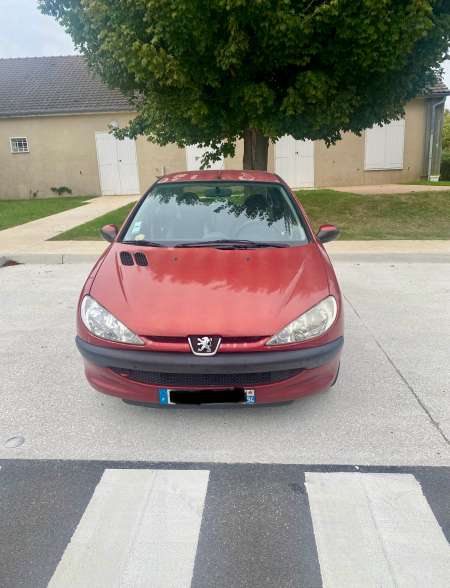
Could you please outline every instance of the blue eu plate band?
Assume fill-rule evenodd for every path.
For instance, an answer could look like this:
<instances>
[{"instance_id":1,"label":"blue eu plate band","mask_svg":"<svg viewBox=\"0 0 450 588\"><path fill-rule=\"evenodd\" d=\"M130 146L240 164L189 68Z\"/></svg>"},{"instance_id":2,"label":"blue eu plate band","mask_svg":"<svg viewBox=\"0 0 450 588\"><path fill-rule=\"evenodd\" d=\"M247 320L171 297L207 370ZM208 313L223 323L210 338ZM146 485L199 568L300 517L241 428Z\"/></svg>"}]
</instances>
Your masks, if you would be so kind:
<instances>
[{"instance_id":1,"label":"blue eu plate band","mask_svg":"<svg viewBox=\"0 0 450 588\"><path fill-rule=\"evenodd\" d=\"M158 388L159 396L159 401L161 405L166 405L170 404L170 390L166 388ZM245 404L256 404L256 397L255 390L251 389L245 389L246 399Z\"/></svg>"}]
</instances>

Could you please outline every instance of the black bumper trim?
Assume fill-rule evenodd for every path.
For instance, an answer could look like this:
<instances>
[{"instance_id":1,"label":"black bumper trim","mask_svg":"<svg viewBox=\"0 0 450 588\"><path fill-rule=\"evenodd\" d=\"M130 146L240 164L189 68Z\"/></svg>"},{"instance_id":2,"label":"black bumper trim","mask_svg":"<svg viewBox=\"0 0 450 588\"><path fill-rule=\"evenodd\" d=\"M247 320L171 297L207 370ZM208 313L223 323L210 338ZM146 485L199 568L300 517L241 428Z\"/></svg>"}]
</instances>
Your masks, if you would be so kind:
<instances>
[{"instance_id":1,"label":"black bumper trim","mask_svg":"<svg viewBox=\"0 0 450 588\"><path fill-rule=\"evenodd\" d=\"M117 349L95 345L86 342L77 336L76 343L81 354L87 361L101 367L188 374L252 373L262 371L275 371L304 368L305 369L316 368L331 361L339 352L342 348L344 339L340 337L333 341L320 346L294 350L283 351L239 352L219 353L215 356L201 357L189 353L173 352L154 352L150 351Z\"/></svg>"}]
</instances>

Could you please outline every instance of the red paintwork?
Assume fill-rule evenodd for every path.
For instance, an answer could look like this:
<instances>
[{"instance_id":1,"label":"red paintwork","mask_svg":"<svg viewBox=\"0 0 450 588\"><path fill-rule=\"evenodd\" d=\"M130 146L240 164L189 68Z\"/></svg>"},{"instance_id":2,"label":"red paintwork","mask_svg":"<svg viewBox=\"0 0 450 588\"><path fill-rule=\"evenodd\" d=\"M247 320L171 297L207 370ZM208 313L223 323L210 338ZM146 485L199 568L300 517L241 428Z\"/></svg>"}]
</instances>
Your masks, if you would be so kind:
<instances>
[{"instance_id":1,"label":"red paintwork","mask_svg":"<svg viewBox=\"0 0 450 588\"><path fill-rule=\"evenodd\" d=\"M279 383L260 386L252 386L256 391L256 398L258 404L283 402L293 400L297 398L325 390L329 388L335 378L339 363L339 357L325 365L315 369L306 370L294 377ZM85 373L90 384L99 392L138 402L159 403L158 389L160 386L147 385L130 381L108 369L98 367L85 361ZM188 388L183 386L183 390ZM189 388L194 390L197 388Z\"/></svg>"},{"instance_id":2,"label":"red paintwork","mask_svg":"<svg viewBox=\"0 0 450 588\"><path fill-rule=\"evenodd\" d=\"M138 335L186 337L196 332L217 333L224 337L272 335L297 316L328 295L329 291L328 282L318 249L315 243L293 248L242 250L152 248L126 246L116 243L110 250L91 289L91 295ZM120 263L119 251L146 251L149 263L148 267L124 266Z\"/></svg>"},{"instance_id":3,"label":"red paintwork","mask_svg":"<svg viewBox=\"0 0 450 588\"><path fill-rule=\"evenodd\" d=\"M329 232L337 230L337 228L335 225L329 224L325 224L320 226L318 232L323 231L327 231L325 232L331 231Z\"/></svg>"},{"instance_id":4,"label":"red paintwork","mask_svg":"<svg viewBox=\"0 0 450 588\"><path fill-rule=\"evenodd\" d=\"M158 180L158 184L174 182L199 181L215 181L219 180L230 181L248 181L279 183L284 183L279 176L275 174L257 170L204 170L200 171L191 171L168 174Z\"/></svg>"},{"instance_id":5,"label":"red paintwork","mask_svg":"<svg viewBox=\"0 0 450 588\"><path fill-rule=\"evenodd\" d=\"M88 293L146 341L141 350L190 352L186 337L192 334L216 334L226 338L249 338L250 341L223 343L219 352L259 351L273 353L280 349L266 346L267 340L287 324L331 293L338 302L338 316L333 326L322 337L302 343L285 345L284 350L321 345L343 335L343 320L341 296L334 272L323 245L314 237L309 244L297 247L244 250L222 250L211 248L148 248L112 243L94 267L81 293L80 300ZM268 386L256 386L258 403L286 400L328 387L336 374L339 358L324 366L304 372L290 380ZM86 363L86 375L91 384L100 391L130 399L154 402L157 387L131 382L109 370ZM243 179L243 174L252 175L256 181L284 183L277 175L259 171L200 171L175 174L163 177L159 182L217 180L219 176L226 181ZM118 257L119 251L145 251L149 261L148 267L122 266ZM89 333L82 323L78 312L78 335L90 343L107 347L137 349L137 347L102 340ZM300 204L294 199L310 227L309 222ZM162 337L175 339L161 342Z\"/></svg>"}]
</instances>

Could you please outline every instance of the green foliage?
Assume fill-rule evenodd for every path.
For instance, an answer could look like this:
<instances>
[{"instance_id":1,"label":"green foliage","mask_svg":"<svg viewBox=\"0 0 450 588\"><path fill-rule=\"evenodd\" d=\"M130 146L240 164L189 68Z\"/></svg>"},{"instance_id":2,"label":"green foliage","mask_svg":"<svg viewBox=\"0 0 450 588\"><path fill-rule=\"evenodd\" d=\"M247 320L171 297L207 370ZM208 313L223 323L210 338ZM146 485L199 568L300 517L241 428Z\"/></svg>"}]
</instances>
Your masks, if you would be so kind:
<instances>
[{"instance_id":1,"label":"green foliage","mask_svg":"<svg viewBox=\"0 0 450 588\"><path fill-rule=\"evenodd\" d=\"M243 135L245 129L256 128L272 140L289 133L298 139L324 139L328 144L338 141L343 131L359 132L375 123L387 122L402 115L404 105L433 81L447 50L450 36L450 0L442 0L44 0L40 0L41 11L56 17L71 35L76 45L103 79L132 98L139 115L126 128L114 132L119 136L147 135L150 141L163 145L174 141L180 146L195 143L212 147L213 159L234 153L234 142Z\"/></svg>"},{"instance_id":2,"label":"green foliage","mask_svg":"<svg viewBox=\"0 0 450 588\"><path fill-rule=\"evenodd\" d=\"M443 150L442 155L441 165L440 172L440 180L450 180L450 150Z\"/></svg>"},{"instance_id":3,"label":"green foliage","mask_svg":"<svg viewBox=\"0 0 450 588\"><path fill-rule=\"evenodd\" d=\"M54 193L59 195L60 196L64 194L64 193L71 194L72 194L72 190L69 187L65 186L61 186L59 187L51 187L51 191Z\"/></svg>"},{"instance_id":4,"label":"green foliage","mask_svg":"<svg viewBox=\"0 0 450 588\"><path fill-rule=\"evenodd\" d=\"M445 109L444 116L443 128L442 139L442 147L443 151L450 151L450 111L446 110Z\"/></svg>"}]
</instances>

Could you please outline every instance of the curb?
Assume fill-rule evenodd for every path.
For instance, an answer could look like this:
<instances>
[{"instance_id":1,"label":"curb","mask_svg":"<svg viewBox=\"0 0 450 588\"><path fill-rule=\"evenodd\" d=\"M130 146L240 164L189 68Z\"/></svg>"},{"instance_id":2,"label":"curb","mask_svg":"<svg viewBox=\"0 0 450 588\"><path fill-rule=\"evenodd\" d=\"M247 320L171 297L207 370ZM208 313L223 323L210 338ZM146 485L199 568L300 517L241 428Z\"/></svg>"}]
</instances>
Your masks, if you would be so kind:
<instances>
[{"instance_id":1,"label":"curb","mask_svg":"<svg viewBox=\"0 0 450 588\"><path fill-rule=\"evenodd\" d=\"M8 253L3 256L5 260L11 260L21 264L31 264L54 265L66 264L85 263L94 263L99 258L101 254L71 254L49 253L29 253L31 254L20 253L16 254L12 253Z\"/></svg>"},{"instance_id":2,"label":"curb","mask_svg":"<svg viewBox=\"0 0 450 588\"><path fill-rule=\"evenodd\" d=\"M424 251L398 252L393 250L385 252L375 252L359 251L355 251L337 252L327 251L332 261L356 263L360 262L379 263L395 262L400 263L450 263L450 252L436 252ZM89 263L94 264L102 253L87 253L83 254L77 253L5 253L0 256L0 267L10 260L22 264L62 265L66 264Z\"/></svg>"},{"instance_id":3,"label":"curb","mask_svg":"<svg viewBox=\"0 0 450 588\"><path fill-rule=\"evenodd\" d=\"M381 253L377 252L371 253L354 251L356 252L338 252L334 253L328 252L330 259L334 262L361 263L450 263L450 253L424 252L405 252L399 253L394 251Z\"/></svg>"},{"instance_id":4,"label":"curb","mask_svg":"<svg viewBox=\"0 0 450 588\"><path fill-rule=\"evenodd\" d=\"M23 264L62 264L63 262L61 254L56 254L38 253L34 254L12 253L5 253L4 255L7 259L12 260L18 263Z\"/></svg>"}]
</instances>

